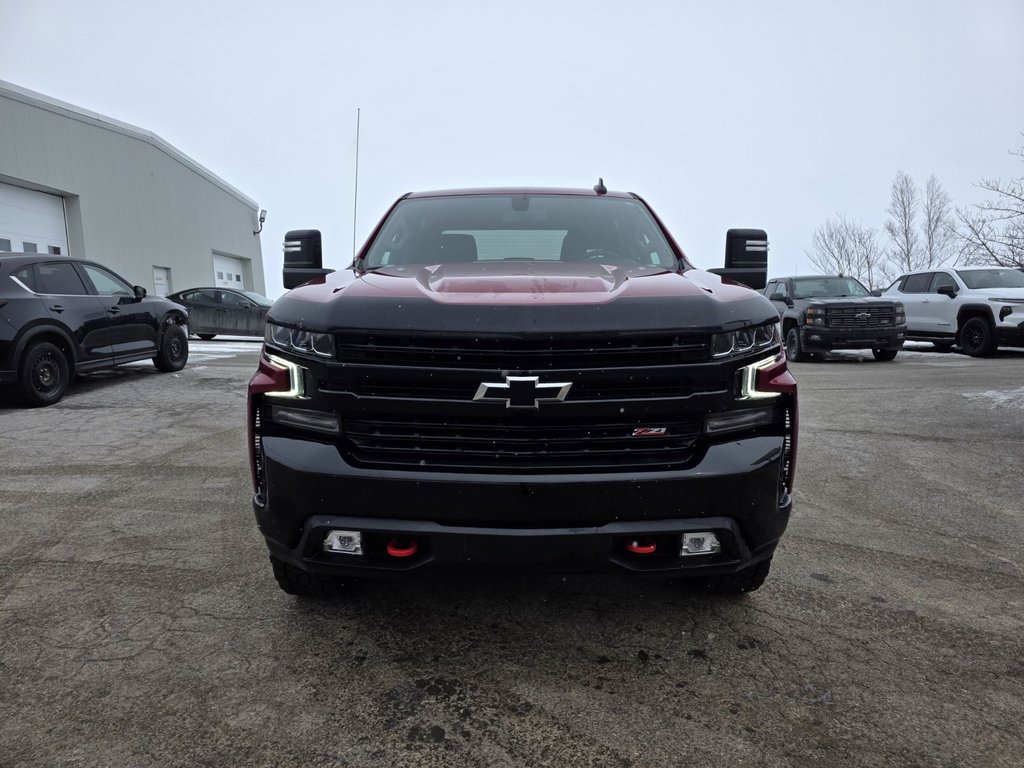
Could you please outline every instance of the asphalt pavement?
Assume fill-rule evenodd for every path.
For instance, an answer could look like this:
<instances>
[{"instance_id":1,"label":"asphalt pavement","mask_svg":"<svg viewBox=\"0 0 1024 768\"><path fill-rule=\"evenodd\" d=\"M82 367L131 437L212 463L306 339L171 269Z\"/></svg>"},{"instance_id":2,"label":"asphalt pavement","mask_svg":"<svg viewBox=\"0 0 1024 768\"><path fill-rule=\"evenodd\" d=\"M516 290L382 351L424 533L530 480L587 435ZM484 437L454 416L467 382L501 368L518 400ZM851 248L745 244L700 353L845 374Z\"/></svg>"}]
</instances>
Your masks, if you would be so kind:
<instances>
[{"instance_id":1,"label":"asphalt pavement","mask_svg":"<svg viewBox=\"0 0 1024 768\"><path fill-rule=\"evenodd\" d=\"M0 401L0 766L725 766L1024 766L1024 350L982 360L927 351L905 351L891 364L853 353L793 366L802 391L795 513L764 588L741 598L708 597L665 583L598 576L436 578L362 584L339 602L306 602L278 591L251 512L245 430L245 382L256 364L258 343L194 342L189 367L174 375L140 365L80 380L56 407L28 410Z\"/></svg>"}]
</instances>

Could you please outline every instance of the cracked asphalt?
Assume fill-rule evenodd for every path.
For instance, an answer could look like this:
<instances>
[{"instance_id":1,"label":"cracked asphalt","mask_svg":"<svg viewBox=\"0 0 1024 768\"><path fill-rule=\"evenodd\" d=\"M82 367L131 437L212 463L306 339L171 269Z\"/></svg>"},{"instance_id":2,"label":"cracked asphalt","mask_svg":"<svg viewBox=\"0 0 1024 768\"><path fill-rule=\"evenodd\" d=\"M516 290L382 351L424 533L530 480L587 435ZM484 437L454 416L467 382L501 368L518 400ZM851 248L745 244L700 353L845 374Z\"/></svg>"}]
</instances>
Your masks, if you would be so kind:
<instances>
[{"instance_id":1,"label":"cracked asphalt","mask_svg":"<svg viewBox=\"0 0 1024 768\"><path fill-rule=\"evenodd\" d=\"M258 345L195 343L189 368L174 376L143 365L80 381L56 407L26 411L0 399L0 764L14 766L1021 766L1024 762L1024 352L1003 352L992 360L905 350L892 364L850 355L794 366L801 388L801 430L795 513L766 586L745 598L707 597L667 584L606 577L421 578L411 583L366 583L339 602L303 602L278 591L251 513L244 425L245 382L254 367Z\"/></svg>"}]
</instances>

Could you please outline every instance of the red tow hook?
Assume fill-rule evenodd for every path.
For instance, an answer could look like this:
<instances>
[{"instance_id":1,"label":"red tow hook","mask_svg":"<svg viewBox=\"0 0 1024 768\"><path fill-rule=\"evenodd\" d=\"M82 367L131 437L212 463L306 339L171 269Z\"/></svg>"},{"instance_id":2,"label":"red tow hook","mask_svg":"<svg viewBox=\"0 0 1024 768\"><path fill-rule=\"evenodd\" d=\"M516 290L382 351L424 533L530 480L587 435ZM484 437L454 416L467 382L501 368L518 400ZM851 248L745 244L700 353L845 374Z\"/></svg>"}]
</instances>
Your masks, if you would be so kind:
<instances>
[{"instance_id":1,"label":"red tow hook","mask_svg":"<svg viewBox=\"0 0 1024 768\"><path fill-rule=\"evenodd\" d=\"M418 548L416 541L413 539L396 539L389 540L386 550L391 557L402 558L413 556L417 552Z\"/></svg>"},{"instance_id":2,"label":"red tow hook","mask_svg":"<svg viewBox=\"0 0 1024 768\"><path fill-rule=\"evenodd\" d=\"M655 553L657 545L654 539L638 539L632 541L626 545L626 549L631 553L639 555L649 555Z\"/></svg>"}]
</instances>

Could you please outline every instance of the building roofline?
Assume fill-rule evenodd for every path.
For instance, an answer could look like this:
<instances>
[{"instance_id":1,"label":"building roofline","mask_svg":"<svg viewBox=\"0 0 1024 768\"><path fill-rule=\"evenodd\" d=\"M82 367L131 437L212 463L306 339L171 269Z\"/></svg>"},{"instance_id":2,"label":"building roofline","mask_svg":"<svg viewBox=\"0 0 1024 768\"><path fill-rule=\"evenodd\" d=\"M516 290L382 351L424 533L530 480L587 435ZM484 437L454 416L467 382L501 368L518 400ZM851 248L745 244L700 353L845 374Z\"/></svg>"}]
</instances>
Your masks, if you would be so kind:
<instances>
[{"instance_id":1,"label":"building roofline","mask_svg":"<svg viewBox=\"0 0 1024 768\"><path fill-rule=\"evenodd\" d=\"M258 204L239 190L185 154L153 132L138 127L92 111L59 100L0 79L0 96L31 105L54 113L146 142L222 189L254 210L258 210Z\"/></svg>"}]
</instances>

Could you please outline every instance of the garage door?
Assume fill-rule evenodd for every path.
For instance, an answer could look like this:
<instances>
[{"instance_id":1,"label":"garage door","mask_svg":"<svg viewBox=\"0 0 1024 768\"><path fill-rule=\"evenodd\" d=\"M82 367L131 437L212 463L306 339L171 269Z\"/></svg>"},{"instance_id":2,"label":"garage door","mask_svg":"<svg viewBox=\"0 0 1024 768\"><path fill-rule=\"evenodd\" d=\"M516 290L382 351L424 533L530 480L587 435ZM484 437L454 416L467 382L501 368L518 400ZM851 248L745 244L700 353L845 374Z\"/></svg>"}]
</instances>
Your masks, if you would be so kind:
<instances>
[{"instance_id":1,"label":"garage door","mask_svg":"<svg viewBox=\"0 0 1024 768\"><path fill-rule=\"evenodd\" d=\"M220 287L233 288L241 290L245 290L243 266L242 260L237 258L214 255L214 270L215 286Z\"/></svg>"},{"instance_id":2,"label":"garage door","mask_svg":"<svg viewBox=\"0 0 1024 768\"><path fill-rule=\"evenodd\" d=\"M6 184L0 183L0 251L53 253L67 254L67 237L64 213L63 198L57 196Z\"/></svg>"}]
</instances>

